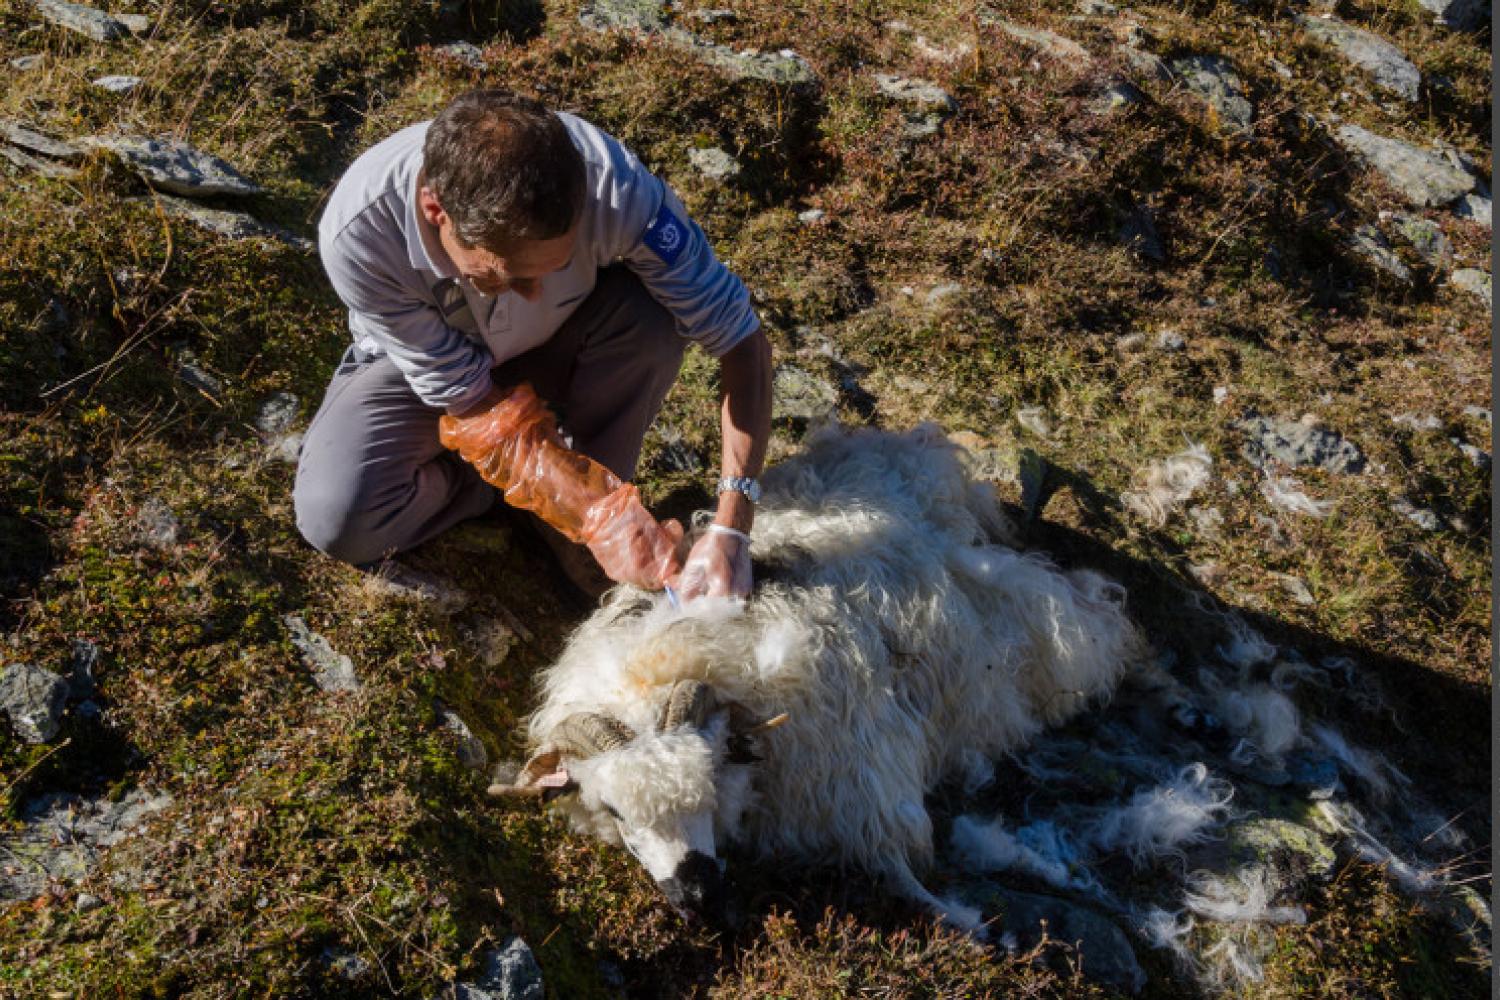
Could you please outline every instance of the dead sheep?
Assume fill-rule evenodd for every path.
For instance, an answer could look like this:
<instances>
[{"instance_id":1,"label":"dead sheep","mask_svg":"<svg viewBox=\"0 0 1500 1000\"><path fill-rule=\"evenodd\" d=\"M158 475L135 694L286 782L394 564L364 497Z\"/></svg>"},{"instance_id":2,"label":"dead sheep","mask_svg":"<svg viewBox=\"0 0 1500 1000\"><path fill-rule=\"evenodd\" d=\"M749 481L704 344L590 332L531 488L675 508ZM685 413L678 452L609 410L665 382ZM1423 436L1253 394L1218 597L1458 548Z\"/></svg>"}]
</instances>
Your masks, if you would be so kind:
<instances>
[{"instance_id":1,"label":"dead sheep","mask_svg":"<svg viewBox=\"0 0 1500 1000\"><path fill-rule=\"evenodd\" d=\"M972 924L976 915L940 901L919 881L934 859L933 828L923 797L947 776L960 776L1017 747L1109 693L1143 646L1123 611L1123 589L1090 570L1062 571L1041 554L1020 552L992 488L966 475L959 450L933 426L904 433L829 428L811 437L803 453L767 472L754 530L758 586L749 601L704 599L677 609L666 598L621 586L572 635L559 659L540 678L541 704L526 722L531 756L512 783L492 787L493 794L543 796L563 809L576 829L629 849L680 913L718 923L724 918L723 851L726 847L787 863L857 868L882 877L891 889L958 924Z\"/></svg>"}]
</instances>

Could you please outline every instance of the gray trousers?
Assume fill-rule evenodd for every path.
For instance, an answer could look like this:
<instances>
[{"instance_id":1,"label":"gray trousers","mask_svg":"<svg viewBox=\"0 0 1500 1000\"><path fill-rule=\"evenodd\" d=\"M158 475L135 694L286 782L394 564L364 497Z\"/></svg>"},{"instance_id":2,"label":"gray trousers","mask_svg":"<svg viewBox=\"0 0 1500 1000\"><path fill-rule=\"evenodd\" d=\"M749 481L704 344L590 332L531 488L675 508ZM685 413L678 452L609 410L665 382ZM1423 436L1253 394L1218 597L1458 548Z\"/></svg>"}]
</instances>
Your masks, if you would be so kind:
<instances>
[{"instance_id":1,"label":"gray trousers","mask_svg":"<svg viewBox=\"0 0 1500 1000\"><path fill-rule=\"evenodd\" d=\"M421 402L387 356L369 358L353 347L345 355L303 440L293 494L298 530L312 546L338 559L360 566L416 546L460 522L484 514L499 496L458 454L445 450L438 439L438 422L444 411ZM596 287L549 341L493 369L495 383L502 386L528 381L556 411L574 446L626 480L633 477L644 436L679 371L685 344L670 313L650 296L633 273L617 265L600 271Z\"/></svg>"}]
</instances>

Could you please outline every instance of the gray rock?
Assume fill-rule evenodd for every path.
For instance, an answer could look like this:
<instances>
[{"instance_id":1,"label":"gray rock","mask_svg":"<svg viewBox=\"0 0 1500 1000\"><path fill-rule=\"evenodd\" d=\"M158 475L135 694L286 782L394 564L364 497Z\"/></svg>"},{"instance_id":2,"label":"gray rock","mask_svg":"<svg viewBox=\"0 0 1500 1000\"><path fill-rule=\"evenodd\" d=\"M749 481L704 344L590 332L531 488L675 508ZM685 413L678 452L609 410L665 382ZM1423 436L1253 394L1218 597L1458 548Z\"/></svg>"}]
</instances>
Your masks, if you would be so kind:
<instances>
[{"instance_id":1,"label":"gray rock","mask_svg":"<svg viewBox=\"0 0 1500 1000\"><path fill-rule=\"evenodd\" d=\"M48 21L86 36L97 41L106 42L129 36L132 32L129 26L121 20L97 9L61 0L34 0L40 14Z\"/></svg>"},{"instance_id":2,"label":"gray rock","mask_svg":"<svg viewBox=\"0 0 1500 1000\"><path fill-rule=\"evenodd\" d=\"M1403 285L1410 285L1412 281L1411 272L1396 254L1383 234L1374 225L1359 225L1347 240L1349 247L1368 261L1379 270Z\"/></svg>"},{"instance_id":3,"label":"gray rock","mask_svg":"<svg viewBox=\"0 0 1500 1000\"><path fill-rule=\"evenodd\" d=\"M685 11L686 16L703 24L710 25L722 22L736 22L740 17L735 11L724 8L717 8L713 9Z\"/></svg>"},{"instance_id":4,"label":"gray rock","mask_svg":"<svg viewBox=\"0 0 1500 1000\"><path fill-rule=\"evenodd\" d=\"M288 392L278 391L270 394L262 403L254 420L254 424L257 430L266 435L275 435L287 431L298 417L300 400L296 395Z\"/></svg>"},{"instance_id":5,"label":"gray rock","mask_svg":"<svg viewBox=\"0 0 1500 1000\"><path fill-rule=\"evenodd\" d=\"M224 392L223 382L216 376L208 372L191 352L184 351L178 355L176 370L177 377L188 386L212 398L216 398Z\"/></svg>"},{"instance_id":6,"label":"gray rock","mask_svg":"<svg viewBox=\"0 0 1500 1000\"><path fill-rule=\"evenodd\" d=\"M21 170L51 179L76 179L80 172L75 168L57 163L56 161L34 156L18 148L0 143L0 156Z\"/></svg>"},{"instance_id":7,"label":"gray rock","mask_svg":"<svg viewBox=\"0 0 1500 1000\"><path fill-rule=\"evenodd\" d=\"M662 36L683 46L706 64L719 70L732 79L754 79L787 86L811 85L817 83L817 76L810 64L793 50L784 49L774 53L764 53L754 50L738 51L730 47L709 42L681 29L670 28L662 31Z\"/></svg>"},{"instance_id":8,"label":"gray rock","mask_svg":"<svg viewBox=\"0 0 1500 1000\"><path fill-rule=\"evenodd\" d=\"M951 299L959 298L965 293L964 285L954 282L945 282L934 286L928 290L924 297L925 303L931 307L939 306Z\"/></svg>"},{"instance_id":9,"label":"gray rock","mask_svg":"<svg viewBox=\"0 0 1500 1000\"><path fill-rule=\"evenodd\" d=\"M1107 86L1097 99L1090 103L1090 109L1097 114L1106 114L1144 103L1145 95L1137 88L1128 82L1118 81Z\"/></svg>"},{"instance_id":10,"label":"gray rock","mask_svg":"<svg viewBox=\"0 0 1500 1000\"><path fill-rule=\"evenodd\" d=\"M1249 130L1254 120L1254 107L1245 94L1244 85L1228 60L1216 55L1196 55L1173 60L1170 64L1171 71L1187 90L1206 102L1222 124L1240 132Z\"/></svg>"},{"instance_id":11,"label":"gray rock","mask_svg":"<svg viewBox=\"0 0 1500 1000\"><path fill-rule=\"evenodd\" d=\"M513 935L501 942L500 947L486 953L481 974L473 983L455 983L452 990L453 1000L545 1000L545 991L541 969L529 947L521 937Z\"/></svg>"},{"instance_id":12,"label":"gray rock","mask_svg":"<svg viewBox=\"0 0 1500 1000\"><path fill-rule=\"evenodd\" d=\"M1014 414L1017 424L1030 433L1045 440L1051 437L1053 432L1052 420L1047 410L1039 406L1031 406L1018 409Z\"/></svg>"},{"instance_id":13,"label":"gray rock","mask_svg":"<svg viewBox=\"0 0 1500 1000\"><path fill-rule=\"evenodd\" d=\"M1165 82L1172 79L1172 73L1166 62L1155 55L1132 45L1123 45L1118 47L1118 51L1128 64L1145 79L1161 81Z\"/></svg>"},{"instance_id":14,"label":"gray rock","mask_svg":"<svg viewBox=\"0 0 1500 1000\"><path fill-rule=\"evenodd\" d=\"M75 912L80 914L87 913L105 906L104 900L93 894L85 892L79 894L75 900Z\"/></svg>"},{"instance_id":15,"label":"gray rock","mask_svg":"<svg viewBox=\"0 0 1500 1000\"><path fill-rule=\"evenodd\" d=\"M1397 214L1393 216L1397 231L1413 248L1419 257L1433 270L1445 272L1451 268L1454 260L1454 251L1451 243L1437 223L1423 217L1406 214Z\"/></svg>"},{"instance_id":16,"label":"gray rock","mask_svg":"<svg viewBox=\"0 0 1500 1000\"><path fill-rule=\"evenodd\" d=\"M1493 217L1493 209L1491 199L1477 193L1469 193L1455 203L1453 211L1459 217L1473 221L1481 225L1487 230L1492 229Z\"/></svg>"},{"instance_id":17,"label":"gray rock","mask_svg":"<svg viewBox=\"0 0 1500 1000\"><path fill-rule=\"evenodd\" d=\"M60 676L31 663L16 663L7 667L0 675L0 707L9 715L13 727L23 741L33 744L47 743L57 735L69 688L67 682Z\"/></svg>"},{"instance_id":18,"label":"gray rock","mask_svg":"<svg viewBox=\"0 0 1500 1000\"><path fill-rule=\"evenodd\" d=\"M1450 438L1450 443L1454 444L1467 459L1477 468L1485 470L1489 469L1492 463L1492 456L1487 452L1471 443L1465 442L1458 438Z\"/></svg>"},{"instance_id":19,"label":"gray rock","mask_svg":"<svg viewBox=\"0 0 1500 1000\"><path fill-rule=\"evenodd\" d=\"M444 707L439 710L439 718L443 728L453 735L457 744L457 755L460 763L473 770L482 772L488 767L488 758L486 746L469 728L462 718L450 709Z\"/></svg>"},{"instance_id":20,"label":"gray rock","mask_svg":"<svg viewBox=\"0 0 1500 1000\"><path fill-rule=\"evenodd\" d=\"M1415 431L1434 431L1441 430L1443 426L1442 420L1435 415L1431 414L1420 415L1409 413L1402 413L1391 417L1391 422L1399 426L1407 427Z\"/></svg>"},{"instance_id":21,"label":"gray rock","mask_svg":"<svg viewBox=\"0 0 1500 1000\"><path fill-rule=\"evenodd\" d=\"M1316 801L1330 799L1341 787L1338 765L1332 758L1297 749L1288 755L1286 761L1286 771L1291 785L1303 791L1309 799Z\"/></svg>"},{"instance_id":22,"label":"gray rock","mask_svg":"<svg viewBox=\"0 0 1500 1000\"><path fill-rule=\"evenodd\" d=\"M1490 409L1473 405L1466 405L1462 411L1465 416L1481 421L1487 425L1492 424L1492 412Z\"/></svg>"},{"instance_id":23,"label":"gray rock","mask_svg":"<svg viewBox=\"0 0 1500 1000\"><path fill-rule=\"evenodd\" d=\"M665 427L658 429L657 436L659 446L655 453L654 462L655 466L669 472L682 473L694 473L702 471L704 464L703 456L686 441L676 428Z\"/></svg>"},{"instance_id":24,"label":"gray rock","mask_svg":"<svg viewBox=\"0 0 1500 1000\"><path fill-rule=\"evenodd\" d=\"M9 59L9 66L16 71L29 71L39 68L46 58L41 54L29 54Z\"/></svg>"},{"instance_id":25,"label":"gray rock","mask_svg":"<svg viewBox=\"0 0 1500 1000\"><path fill-rule=\"evenodd\" d=\"M1078 0L1077 8L1079 13L1085 16L1102 17L1111 17L1118 14L1118 7L1106 0Z\"/></svg>"},{"instance_id":26,"label":"gray rock","mask_svg":"<svg viewBox=\"0 0 1500 1000\"><path fill-rule=\"evenodd\" d=\"M288 614L282 618L291 642L301 652L304 663L311 669L315 684L324 692L346 692L359 690L362 686L356 675L352 661L347 655L336 652L324 637L310 629L301 616Z\"/></svg>"},{"instance_id":27,"label":"gray rock","mask_svg":"<svg viewBox=\"0 0 1500 1000\"><path fill-rule=\"evenodd\" d=\"M716 147L696 148L689 150L689 159L695 169L713 181L722 182L732 179L741 172L741 165L733 156L724 150Z\"/></svg>"},{"instance_id":28,"label":"gray rock","mask_svg":"<svg viewBox=\"0 0 1500 1000\"><path fill-rule=\"evenodd\" d=\"M784 364L777 367L773 379L773 414L777 419L806 422L816 422L830 418L835 414L838 398L837 390L827 382L794 365Z\"/></svg>"},{"instance_id":29,"label":"gray rock","mask_svg":"<svg viewBox=\"0 0 1500 1000\"><path fill-rule=\"evenodd\" d=\"M471 604L471 596L451 581L443 577L413 569L396 562L387 562L377 571L365 576L365 588L368 593L390 599L413 601L431 606L440 613L451 615Z\"/></svg>"},{"instance_id":30,"label":"gray rock","mask_svg":"<svg viewBox=\"0 0 1500 1000\"><path fill-rule=\"evenodd\" d=\"M1029 948L1043 938L1077 946L1082 972L1091 979L1130 993L1136 993L1145 985L1146 977L1124 932L1104 914L1067 899L1015 890L986 879L961 887L957 892L962 902L999 916L998 924L1015 935L1022 948Z\"/></svg>"},{"instance_id":31,"label":"gray rock","mask_svg":"<svg viewBox=\"0 0 1500 1000\"><path fill-rule=\"evenodd\" d=\"M302 432L295 432L274 437L267 442L266 455L270 461L296 465L299 459L304 436Z\"/></svg>"},{"instance_id":32,"label":"gray rock","mask_svg":"<svg viewBox=\"0 0 1500 1000\"><path fill-rule=\"evenodd\" d=\"M504 662L517 640L515 631L501 621L490 618L483 618L465 631L470 646L478 656L481 664L487 668L493 668Z\"/></svg>"},{"instance_id":33,"label":"gray rock","mask_svg":"<svg viewBox=\"0 0 1500 1000\"><path fill-rule=\"evenodd\" d=\"M820 222L825 218L827 213L823 209L813 208L799 213L798 218L799 222L810 225Z\"/></svg>"},{"instance_id":34,"label":"gray rock","mask_svg":"<svg viewBox=\"0 0 1500 1000\"><path fill-rule=\"evenodd\" d=\"M1491 276L1483 271L1472 268L1465 268L1454 272L1450 279L1451 284L1456 288L1470 293L1481 299L1488 308L1492 308L1492 297Z\"/></svg>"},{"instance_id":35,"label":"gray rock","mask_svg":"<svg viewBox=\"0 0 1500 1000\"><path fill-rule=\"evenodd\" d=\"M1137 202L1127 213L1117 231L1117 238L1121 244L1137 256L1159 263L1165 263L1167 256L1163 243L1154 223L1154 217L1150 208Z\"/></svg>"},{"instance_id":36,"label":"gray rock","mask_svg":"<svg viewBox=\"0 0 1500 1000\"><path fill-rule=\"evenodd\" d=\"M579 18L584 25L595 30L622 29L649 32L659 31L665 24L665 2L661 0L590 0L581 10Z\"/></svg>"},{"instance_id":37,"label":"gray rock","mask_svg":"<svg viewBox=\"0 0 1500 1000\"><path fill-rule=\"evenodd\" d=\"M320 962L332 976L347 982L356 982L364 978L371 970L371 964L361 956L344 949L330 946L323 949L319 957Z\"/></svg>"},{"instance_id":38,"label":"gray rock","mask_svg":"<svg viewBox=\"0 0 1500 1000\"><path fill-rule=\"evenodd\" d=\"M126 26L131 33L138 36L146 34L151 30L152 22L148 16L139 14L116 13L109 15Z\"/></svg>"},{"instance_id":39,"label":"gray rock","mask_svg":"<svg viewBox=\"0 0 1500 1000\"><path fill-rule=\"evenodd\" d=\"M1050 58L1079 65L1087 64L1093 61L1087 50L1077 42L1049 30L1015 24L985 9L981 9L979 16L980 23L997 27L1012 38Z\"/></svg>"},{"instance_id":40,"label":"gray rock","mask_svg":"<svg viewBox=\"0 0 1500 1000\"><path fill-rule=\"evenodd\" d=\"M125 94L135 90L143 81L142 77L127 75L105 75L92 81L93 85L112 93Z\"/></svg>"},{"instance_id":41,"label":"gray rock","mask_svg":"<svg viewBox=\"0 0 1500 1000\"><path fill-rule=\"evenodd\" d=\"M1415 506L1409 500L1402 498L1392 503L1390 509L1394 512L1404 517L1423 530L1429 532L1435 532L1441 529L1441 522L1436 513L1429 509Z\"/></svg>"},{"instance_id":42,"label":"gray rock","mask_svg":"<svg viewBox=\"0 0 1500 1000\"><path fill-rule=\"evenodd\" d=\"M1248 437L1241 453L1254 466L1263 468L1272 458L1292 467L1317 467L1333 473L1357 474L1363 471L1365 460L1358 447L1334 432L1321 429L1306 421L1280 420L1254 414L1236 424Z\"/></svg>"},{"instance_id":43,"label":"gray rock","mask_svg":"<svg viewBox=\"0 0 1500 1000\"><path fill-rule=\"evenodd\" d=\"M1335 19L1316 17L1297 17L1298 22L1309 35L1335 49L1347 60L1369 74L1378 85L1410 102L1418 101L1421 81L1421 74L1400 49L1376 35Z\"/></svg>"},{"instance_id":44,"label":"gray rock","mask_svg":"<svg viewBox=\"0 0 1500 1000\"><path fill-rule=\"evenodd\" d=\"M877 88L882 94L900 103L944 109L950 112L957 110L957 104L947 92L932 82L920 79L903 77L886 73L875 73L873 78Z\"/></svg>"},{"instance_id":45,"label":"gray rock","mask_svg":"<svg viewBox=\"0 0 1500 1000\"><path fill-rule=\"evenodd\" d=\"M35 898L54 883L78 883L97 866L103 849L113 846L130 836L147 818L171 805L172 797L135 788L115 803L104 797L90 799L67 793L48 793L26 803L20 812L21 827L0 835L0 895L0 903Z\"/></svg>"},{"instance_id":46,"label":"gray rock","mask_svg":"<svg viewBox=\"0 0 1500 1000\"><path fill-rule=\"evenodd\" d=\"M1434 21L1441 26L1460 31L1469 31L1478 29L1490 20L1491 4L1485 0L1418 0L1419 4L1434 15Z\"/></svg>"},{"instance_id":47,"label":"gray rock","mask_svg":"<svg viewBox=\"0 0 1500 1000\"><path fill-rule=\"evenodd\" d=\"M1280 61L1273 58L1268 58L1267 63L1278 76L1285 80L1293 80L1295 75L1291 69Z\"/></svg>"},{"instance_id":48,"label":"gray rock","mask_svg":"<svg viewBox=\"0 0 1500 1000\"><path fill-rule=\"evenodd\" d=\"M1476 186L1476 179L1465 170L1455 166L1441 153L1416 147L1404 142L1376 134L1354 124L1342 124L1335 133L1335 140L1353 155L1371 167L1412 204L1425 207L1445 205L1474 190Z\"/></svg>"},{"instance_id":49,"label":"gray rock","mask_svg":"<svg viewBox=\"0 0 1500 1000\"><path fill-rule=\"evenodd\" d=\"M1337 863L1335 852L1316 830L1282 818L1258 817L1231 823L1223 840L1202 845L1188 851L1188 868L1213 872L1231 886L1246 887L1258 883L1265 886L1269 900L1298 891L1314 882L1324 882L1333 876Z\"/></svg>"},{"instance_id":50,"label":"gray rock","mask_svg":"<svg viewBox=\"0 0 1500 1000\"><path fill-rule=\"evenodd\" d=\"M82 158L83 150L71 143L51 137L36 131L14 120L0 119L0 138L11 145L33 153L66 162L76 162Z\"/></svg>"},{"instance_id":51,"label":"gray rock","mask_svg":"<svg viewBox=\"0 0 1500 1000\"><path fill-rule=\"evenodd\" d=\"M1174 330L1167 329L1160 332L1157 337L1157 346L1159 350L1170 353L1181 352L1185 347L1185 341L1181 334Z\"/></svg>"},{"instance_id":52,"label":"gray rock","mask_svg":"<svg viewBox=\"0 0 1500 1000\"><path fill-rule=\"evenodd\" d=\"M1279 583L1295 603L1304 606L1312 606L1316 604L1314 596L1308 587L1305 581L1294 575L1271 572L1270 576Z\"/></svg>"},{"instance_id":53,"label":"gray rock","mask_svg":"<svg viewBox=\"0 0 1500 1000\"><path fill-rule=\"evenodd\" d=\"M169 550L177 544L180 532L180 524L175 514L167 503L159 498L151 497L142 504L136 515L135 524L138 537L145 544L160 550Z\"/></svg>"},{"instance_id":54,"label":"gray rock","mask_svg":"<svg viewBox=\"0 0 1500 1000\"><path fill-rule=\"evenodd\" d=\"M96 679L95 672L101 657L101 651L94 642L84 639L76 639L72 641L68 669L68 699L76 701L92 698L96 691Z\"/></svg>"},{"instance_id":55,"label":"gray rock","mask_svg":"<svg viewBox=\"0 0 1500 1000\"><path fill-rule=\"evenodd\" d=\"M254 195L262 192L262 188L245 178L225 161L182 142L135 136L91 136L79 140L79 144L112 152L143 177L152 187L186 196L231 195Z\"/></svg>"},{"instance_id":56,"label":"gray rock","mask_svg":"<svg viewBox=\"0 0 1500 1000\"><path fill-rule=\"evenodd\" d=\"M434 47L434 52L453 59L475 70L484 70L489 67L483 56L483 50L471 42L464 40L459 40Z\"/></svg>"},{"instance_id":57,"label":"gray rock","mask_svg":"<svg viewBox=\"0 0 1500 1000\"><path fill-rule=\"evenodd\" d=\"M279 241L309 254L317 248L315 242L278 226L265 223L244 212L204 206L189 200L169 195L158 195L157 199L167 214L185 219L210 232L233 239L270 239Z\"/></svg>"}]
</instances>

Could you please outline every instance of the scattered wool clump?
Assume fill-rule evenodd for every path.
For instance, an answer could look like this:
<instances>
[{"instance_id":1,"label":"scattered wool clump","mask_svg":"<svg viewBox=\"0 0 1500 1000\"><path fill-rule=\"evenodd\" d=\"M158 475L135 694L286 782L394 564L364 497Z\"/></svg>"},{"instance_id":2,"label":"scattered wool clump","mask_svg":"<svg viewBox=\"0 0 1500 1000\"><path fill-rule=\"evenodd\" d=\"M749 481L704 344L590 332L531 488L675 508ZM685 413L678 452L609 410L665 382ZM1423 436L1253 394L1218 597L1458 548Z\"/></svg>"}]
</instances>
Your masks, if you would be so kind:
<instances>
[{"instance_id":1,"label":"scattered wool clump","mask_svg":"<svg viewBox=\"0 0 1500 1000\"><path fill-rule=\"evenodd\" d=\"M1089 840L1101 850L1124 852L1138 869L1156 858L1180 853L1182 847L1202 842L1210 837L1213 828L1226 818L1234 789L1227 782L1210 776L1207 768L1200 762L1183 767L1167 784L1139 790L1126 804L1108 810L1090 832Z\"/></svg>"},{"instance_id":2,"label":"scattered wool clump","mask_svg":"<svg viewBox=\"0 0 1500 1000\"><path fill-rule=\"evenodd\" d=\"M1390 798L1393 781L1403 787L1410 784L1410 780L1400 771L1377 755L1365 749L1351 745L1337 730L1325 725L1314 725L1311 730L1313 738L1329 753L1337 759L1341 767L1361 780L1376 800L1383 802Z\"/></svg>"},{"instance_id":3,"label":"scattered wool clump","mask_svg":"<svg viewBox=\"0 0 1500 1000\"><path fill-rule=\"evenodd\" d=\"M1049 822L1035 823L1011 833L1000 818L987 821L971 815L963 815L954 820L951 838L953 856L965 869L973 872L1015 870L1030 874L1055 887L1093 890L1097 884L1091 873L1074 874L1082 857L1071 835Z\"/></svg>"},{"instance_id":4,"label":"scattered wool clump","mask_svg":"<svg viewBox=\"0 0 1500 1000\"><path fill-rule=\"evenodd\" d=\"M1262 494L1273 506L1279 509L1320 519L1326 517L1333 507L1332 501L1315 500L1303 492L1300 482L1290 476L1275 476L1267 473L1259 487Z\"/></svg>"},{"instance_id":5,"label":"scattered wool clump","mask_svg":"<svg viewBox=\"0 0 1500 1000\"><path fill-rule=\"evenodd\" d=\"M1207 872L1196 872L1189 879L1190 889L1184 894L1184 903L1192 912L1211 920L1228 923L1305 924L1306 912L1298 906L1272 906L1273 891L1264 872L1246 869L1237 876L1225 879Z\"/></svg>"},{"instance_id":6,"label":"scattered wool clump","mask_svg":"<svg viewBox=\"0 0 1500 1000\"><path fill-rule=\"evenodd\" d=\"M1205 684L1214 700L1214 709L1227 727L1237 735L1241 736L1262 755L1274 759L1279 758L1294 747L1300 739L1300 718L1295 703L1284 694L1264 685L1255 685L1244 689L1228 687L1212 680Z\"/></svg>"},{"instance_id":7,"label":"scattered wool clump","mask_svg":"<svg viewBox=\"0 0 1500 1000\"><path fill-rule=\"evenodd\" d=\"M1141 489L1123 492L1120 499L1123 505L1151 525L1158 528L1165 525L1172 513L1208 482L1211 476L1212 458L1204 446L1189 441L1189 447L1166 458L1151 462L1137 474Z\"/></svg>"}]
</instances>

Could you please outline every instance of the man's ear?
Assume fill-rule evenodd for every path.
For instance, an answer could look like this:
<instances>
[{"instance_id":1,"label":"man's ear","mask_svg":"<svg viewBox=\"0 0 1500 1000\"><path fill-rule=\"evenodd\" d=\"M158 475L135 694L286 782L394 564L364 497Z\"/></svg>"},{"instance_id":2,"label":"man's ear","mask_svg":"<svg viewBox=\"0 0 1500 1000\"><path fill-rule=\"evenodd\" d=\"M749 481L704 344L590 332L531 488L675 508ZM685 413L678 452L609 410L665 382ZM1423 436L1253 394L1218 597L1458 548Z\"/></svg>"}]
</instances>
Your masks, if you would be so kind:
<instances>
[{"instance_id":1,"label":"man's ear","mask_svg":"<svg viewBox=\"0 0 1500 1000\"><path fill-rule=\"evenodd\" d=\"M425 220L436 228L441 228L448 218L436 196L427 186L421 185L418 192L419 207Z\"/></svg>"}]
</instances>

